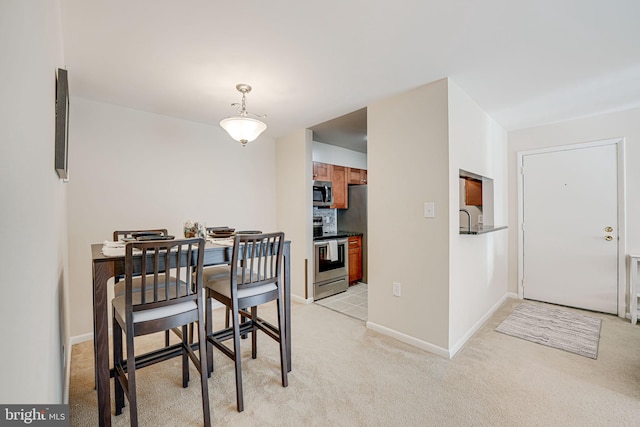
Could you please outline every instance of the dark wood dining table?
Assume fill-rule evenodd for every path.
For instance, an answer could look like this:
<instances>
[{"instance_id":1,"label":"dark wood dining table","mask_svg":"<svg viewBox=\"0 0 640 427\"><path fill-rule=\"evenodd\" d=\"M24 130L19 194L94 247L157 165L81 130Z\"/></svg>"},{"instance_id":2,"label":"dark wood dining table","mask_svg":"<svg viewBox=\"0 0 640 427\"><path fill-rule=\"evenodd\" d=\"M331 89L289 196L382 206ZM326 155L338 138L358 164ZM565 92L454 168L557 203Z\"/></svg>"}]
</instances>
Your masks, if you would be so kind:
<instances>
[{"instance_id":1,"label":"dark wood dining table","mask_svg":"<svg viewBox=\"0 0 640 427\"><path fill-rule=\"evenodd\" d=\"M109 279L124 274L124 256L105 256L102 252L103 243L91 245L92 254L94 342L96 387L98 400L99 426L111 426L110 376L109 359L110 352L109 345L109 333L110 317L108 311L107 290ZM284 320L287 360L287 369L291 372L291 366L290 277L290 241L286 241L283 250L283 266ZM206 242L204 261L205 266L228 264L231 259L232 246L223 244Z\"/></svg>"}]
</instances>

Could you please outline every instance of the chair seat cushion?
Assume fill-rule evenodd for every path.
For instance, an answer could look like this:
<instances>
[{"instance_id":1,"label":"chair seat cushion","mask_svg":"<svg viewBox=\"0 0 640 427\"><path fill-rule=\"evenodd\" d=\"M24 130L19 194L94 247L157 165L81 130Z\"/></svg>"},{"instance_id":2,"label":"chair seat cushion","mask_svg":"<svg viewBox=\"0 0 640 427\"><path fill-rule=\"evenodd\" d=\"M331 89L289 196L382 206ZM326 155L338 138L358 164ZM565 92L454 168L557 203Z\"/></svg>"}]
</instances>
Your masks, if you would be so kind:
<instances>
[{"instance_id":1,"label":"chair seat cushion","mask_svg":"<svg viewBox=\"0 0 640 427\"><path fill-rule=\"evenodd\" d=\"M217 265L215 266L211 266L203 268L203 283L208 283L206 282L213 281L223 279L229 280L231 269L230 265Z\"/></svg>"},{"instance_id":2,"label":"chair seat cushion","mask_svg":"<svg viewBox=\"0 0 640 427\"><path fill-rule=\"evenodd\" d=\"M204 282L204 287L209 289L226 297L231 299L230 272L229 270L226 276L207 281ZM238 289L238 298L240 299L266 293L277 289L276 283L269 283L264 285ZM241 283L242 279L241 274L238 274L237 279L238 283Z\"/></svg>"},{"instance_id":3,"label":"chair seat cushion","mask_svg":"<svg viewBox=\"0 0 640 427\"><path fill-rule=\"evenodd\" d=\"M148 321L168 317L198 309L195 301L187 301L182 303L170 305L163 307L135 312L133 314L133 322L136 323ZM125 294L112 299L112 303L114 310L118 313L119 317L126 321L125 311ZM139 292L133 294L133 303L138 305L141 301L141 293ZM153 295L152 291L147 291L146 301L150 301L153 299ZM175 298L175 290L172 289L170 293L171 298ZM180 292L183 295L187 292Z\"/></svg>"}]
</instances>

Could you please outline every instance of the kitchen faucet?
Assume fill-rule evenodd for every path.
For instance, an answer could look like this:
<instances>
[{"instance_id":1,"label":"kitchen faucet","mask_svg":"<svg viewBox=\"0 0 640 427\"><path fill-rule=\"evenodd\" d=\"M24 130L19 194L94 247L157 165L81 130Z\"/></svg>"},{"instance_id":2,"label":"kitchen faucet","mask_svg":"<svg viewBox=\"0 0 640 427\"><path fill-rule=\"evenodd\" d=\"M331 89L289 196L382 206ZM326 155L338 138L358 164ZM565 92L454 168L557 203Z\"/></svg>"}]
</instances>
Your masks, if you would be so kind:
<instances>
[{"instance_id":1,"label":"kitchen faucet","mask_svg":"<svg viewBox=\"0 0 640 427\"><path fill-rule=\"evenodd\" d=\"M469 211L466 209L459 209L460 212L463 212L467 214L468 218L468 231L471 232L471 217Z\"/></svg>"}]
</instances>

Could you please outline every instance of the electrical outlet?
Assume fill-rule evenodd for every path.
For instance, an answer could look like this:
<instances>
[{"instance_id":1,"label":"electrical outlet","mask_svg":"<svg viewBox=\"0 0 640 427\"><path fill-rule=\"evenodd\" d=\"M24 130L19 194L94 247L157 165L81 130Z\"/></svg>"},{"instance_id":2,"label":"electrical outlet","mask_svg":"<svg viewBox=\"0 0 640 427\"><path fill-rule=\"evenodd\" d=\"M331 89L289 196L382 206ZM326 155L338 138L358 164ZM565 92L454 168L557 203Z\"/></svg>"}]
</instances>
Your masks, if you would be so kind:
<instances>
[{"instance_id":1,"label":"electrical outlet","mask_svg":"<svg viewBox=\"0 0 640 427\"><path fill-rule=\"evenodd\" d=\"M401 295L401 284L397 282L393 282L393 295L397 297L400 297Z\"/></svg>"}]
</instances>

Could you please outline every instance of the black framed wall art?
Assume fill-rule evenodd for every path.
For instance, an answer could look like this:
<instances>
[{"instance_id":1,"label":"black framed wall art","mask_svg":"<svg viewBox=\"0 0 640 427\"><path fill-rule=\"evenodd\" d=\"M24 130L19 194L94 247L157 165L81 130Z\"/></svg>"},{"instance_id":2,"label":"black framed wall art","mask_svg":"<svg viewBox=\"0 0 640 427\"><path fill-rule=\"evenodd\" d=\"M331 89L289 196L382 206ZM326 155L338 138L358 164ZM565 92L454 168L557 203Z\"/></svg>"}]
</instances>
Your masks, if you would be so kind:
<instances>
[{"instance_id":1,"label":"black framed wall art","mask_svg":"<svg viewBox=\"0 0 640 427\"><path fill-rule=\"evenodd\" d=\"M67 70L59 68L57 72L56 87L56 106L55 110L56 114L55 125L55 169L61 179L68 180L69 176L68 165L68 141L69 119L69 96Z\"/></svg>"}]
</instances>

